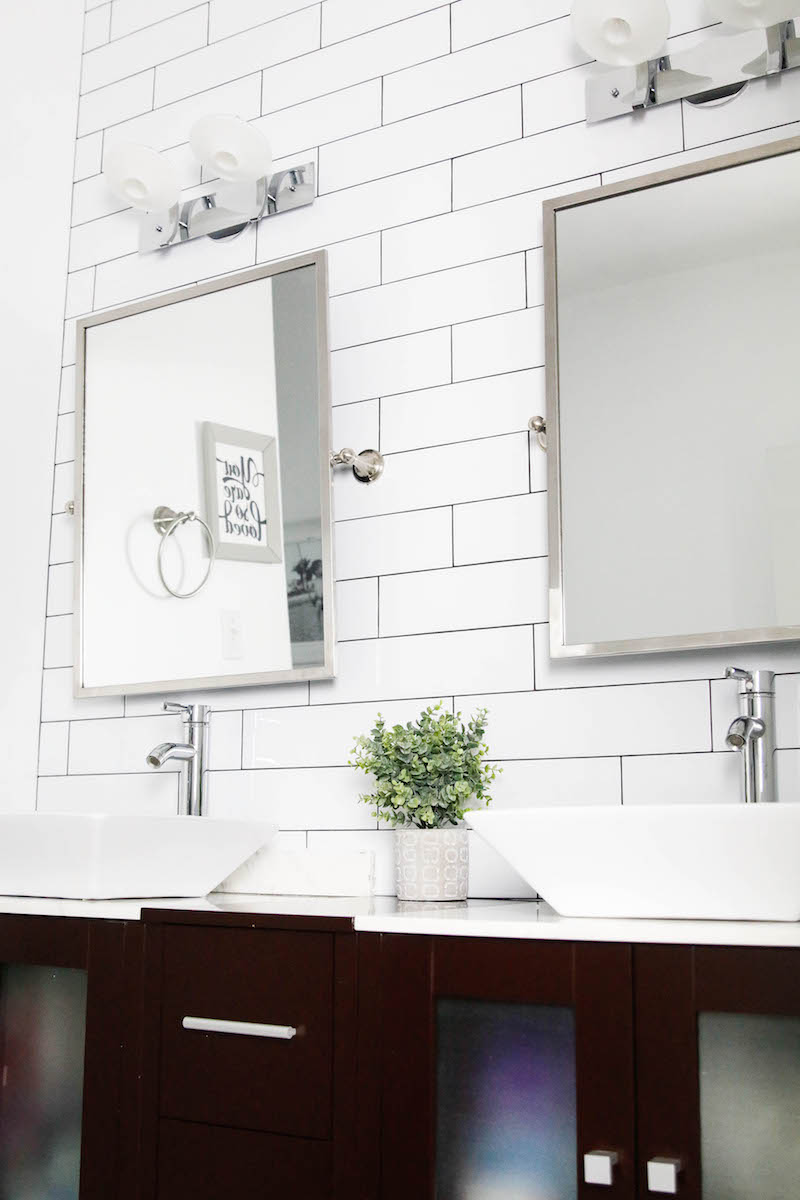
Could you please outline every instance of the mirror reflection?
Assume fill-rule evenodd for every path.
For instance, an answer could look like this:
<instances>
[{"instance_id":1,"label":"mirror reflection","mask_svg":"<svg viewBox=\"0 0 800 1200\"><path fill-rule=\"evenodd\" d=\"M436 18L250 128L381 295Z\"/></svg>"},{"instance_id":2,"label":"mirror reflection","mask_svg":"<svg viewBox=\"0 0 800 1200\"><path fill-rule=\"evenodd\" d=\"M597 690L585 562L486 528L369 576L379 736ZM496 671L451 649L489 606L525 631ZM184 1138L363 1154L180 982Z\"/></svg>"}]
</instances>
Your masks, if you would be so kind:
<instances>
[{"instance_id":1,"label":"mirror reflection","mask_svg":"<svg viewBox=\"0 0 800 1200\"><path fill-rule=\"evenodd\" d=\"M78 693L159 691L196 685L231 686L330 675L332 638L325 263L323 254L240 274L217 284L184 290L88 319L83 325L83 432Z\"/></svg>"},{"instance_id":2,"label":"mirror reflection","mask_svg":"<svg viewBox=\"0 0 800 1200\"><path fill-rule=\"evenodd\" d=\"M800 153L749 151L719 167L719 161L555 201L552 206L551 331L557 331L557 361L549 401L558 426L550 493L558 506L551 532L556 558L551 629L554 654L598 654L775 640L800 634L800 556L797 552L800 505L800 413L796 398L796 334L800 305L795 281L800 267Z\"/></svg>"}]
</instances>

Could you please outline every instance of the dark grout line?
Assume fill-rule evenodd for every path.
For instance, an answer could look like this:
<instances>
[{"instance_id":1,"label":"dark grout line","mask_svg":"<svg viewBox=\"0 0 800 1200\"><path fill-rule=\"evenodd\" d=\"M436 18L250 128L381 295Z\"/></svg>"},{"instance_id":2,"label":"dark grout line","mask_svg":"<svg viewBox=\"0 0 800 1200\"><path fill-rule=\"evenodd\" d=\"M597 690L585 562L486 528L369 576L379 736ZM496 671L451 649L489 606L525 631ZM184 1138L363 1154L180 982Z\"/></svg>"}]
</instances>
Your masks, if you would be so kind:
<instances>
[{"instance_id":1,"label":"dark grout line","mask_svg":"<svg viewBox=\"0 0 800 1200\"><path fill-rule=\"evenodd\" d=\"M316 4L309 4L295 11L237 32L223 38L217 39L209 45L196 46L165 59L160 60L153 64L143 67L126 75L116 78L94 88L82 91L81 96L91 96L106 87L110 87L151 70L155 72L162 67L195 54L199 54L234 38L252 34L255 29L259 29L276 22L296 16L298 11L306 11L310 8L316 7ZM311 50L292 55L287 59L278 60L265 68L257 68L245 73L249 75L255 75L260 70L267 70L275 66L280 66L285 63L295 61L300 58L306 57L311 53L318 53L318 50ZM184 12L155 23L160 24L184 16ZM121 42L127 37L134 37L141 30L137 30L114 41ZM180 96L167 103L175 103L188 98L188 96ZM204 6L200 4L187 11L193 11ZM211 88L205 88L200 91L211 90ZM146 26L142 29L151 28L154 26ZM225 80L225 84L234 80ZM216 84L211 87L222 86Z\"/></svg>"},{"instance_id":2,"label":"dark grout line","mask_svg":"<svg viewBox=\"0 0 800 1200\"><path fill-rule=\"evenodd\" d=\"M160 61L152 66L140 69L127 75L117 78L95 88L81 92L81 96L88 96L100 91L105 87L110 87L125 80L145 73L148 69L156 71L160 68L193 54L197 54L228 41L247 35L252 35L254 31L276 23L280 21L286 21L295 16L300 12L304 12L317 6L316 3L306 5L294 11L236 32L222 38L216 39L208 45L196 47ZM235 77L236 79L251 75L257 74L260 69L264 73L274 68L278 67L323 53L327 49L343 44L349 41L358 41L381 29L391 28L392 26L416 20L427 13L420 13L373 29L367 30L336 42L330 43L323 47L315 47L290 56L286 59L281 59L262 68L258 68L244 73L244 75ZM434 61L447 55L436 55L431 58L422 59L411 63L406 67L396 69L399 71L422 65L427 62ZM201 93L188 93L168 102L168 104L175 103ZM224 84L215 84L209 87L200 90L207 91ZM234 82L235 79L225 79L224 83ZM434 8L445 7L441 5L434 5ZM135 32L125 36L135 36ZM168 105L161 105L157 108L166 107ZM313 99L318 97L307 97L307 99ZM175 19L170 17L163 20ZM114 39L120 41L125 39ZM175 14L179 16L184 14ZM305 101L297 101L301 103Z\"/></svg>"},{"instance_id":3,"label":"dark grout line","mask_svg":"<svg viewBox=\"0 0 800 1200\"><path fill-rule=\"evenodd\" d=\"M345 518L337 518L335 525L347 525L355 521L379 519L386 517L399 516L410 513L431 512L437 509L447 508L451 504L460 505L470 503L482 503L497 500L517 498L529 496L530 492L526 490L519 492L505 493L494 496L480 497L473 500L461 501L440 502L433 505L394 510L384 513L371 513Z\"/></svg>"},{"instance_id":4,"label":"dark grout line","mask_svg":"<svg viewBox=\"0 0 800 1200\"><path fill-rule=\"evenodd\" d=\"M110 36L108 41L102 45L109 45L120 42L145 30L153 28L185 15L188 11L194 11L206 6L208 0L202 0L202 3L189 3L184 9L147 23L115 36ZM101 45L94 49L102 49ZM112 13L112 25L113 23L113 11ZM111 0L107 1L111 4Z\"/></svg>"}]
</instances>

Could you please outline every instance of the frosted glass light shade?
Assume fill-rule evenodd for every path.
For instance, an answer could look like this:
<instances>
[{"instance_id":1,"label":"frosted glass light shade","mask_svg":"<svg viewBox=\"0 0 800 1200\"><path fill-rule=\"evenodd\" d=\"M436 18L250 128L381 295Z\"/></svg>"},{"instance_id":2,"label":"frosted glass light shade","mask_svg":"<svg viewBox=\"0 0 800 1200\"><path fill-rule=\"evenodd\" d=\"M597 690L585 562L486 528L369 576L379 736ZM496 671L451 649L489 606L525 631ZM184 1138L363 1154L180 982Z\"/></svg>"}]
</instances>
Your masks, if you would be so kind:
<instances>
[{"instance_id":1,"label":"frosted glass light shade","mask_svg":"<svg viewBox=\"0 0 800 1200\"><path fill-rule=\"evenodd\" d=\"M257 130L239 117L226 115L209 115L199 119L192 127L189 140L192 151L200 161L222 179L240 182L256 180L270 174L272 160L270 146L266 138Z\"/></svg>"},{"instance_id":2,"label":"frosted glass light shade","mask_svg":"<svg viewBox=\"0 0 800 1200\"><path fill-rule=\"evenodd\" d=\"M178 175L171 163L151 148L134 143L119 143L109 148L104 157L104 175L109 186L118 197L137 209L153 212L169 210L177 202L180 191Z\"/></svg>"},{"instance_id":3,"label":"frosted glass light shade","mask_svg":"<svg viewBox=\"0 0 800 1200\"><path fill-rule=\"evenodd\" d=\"M666 0L574 0L571 14L573 35L581 47L600 62L618 66L632 66L660 56L669 33L670 15Z\"/></svg>"},{"instance_id":4,"label":"frosted glass light shade","mask_svg":"<svg viewBox=\"0 0 800 1200\"><path fill-rule=\"evenodd\" d=\"M726 24L742 29L765 28L794 18L799 10L796 1L793 3L786 0L707 0L707 5L713 14Z\"/></svg>"}]
</instances>

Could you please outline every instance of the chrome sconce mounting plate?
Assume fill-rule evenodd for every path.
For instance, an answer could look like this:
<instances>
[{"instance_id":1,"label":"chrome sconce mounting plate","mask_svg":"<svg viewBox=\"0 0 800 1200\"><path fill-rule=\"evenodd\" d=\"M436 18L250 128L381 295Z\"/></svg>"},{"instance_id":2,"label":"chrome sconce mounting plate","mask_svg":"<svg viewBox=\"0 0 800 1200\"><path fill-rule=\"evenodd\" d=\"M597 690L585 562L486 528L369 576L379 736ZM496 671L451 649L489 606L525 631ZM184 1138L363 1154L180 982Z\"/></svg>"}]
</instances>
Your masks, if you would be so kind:
<instances>
[{"instance_id":1,"label":"chrome sconce mounting plate","mask_svg":"<svg viewBox=\"0 0 800 1200\"><path fill-rule=\"evenodd\" d=\"M692 48L635 65L612 68L592 76L586 81L586 118L588 123L594 123L684 99L696 105L716 103L736 97L751 80L777 75L800 66L800 39L797 35L794 21L788 20L768 27L740 30L709 38Z\"/></svg>"},{"instance_id":2,"label":"chrome sconce mounting plate","mask_svg":"<svg viewBox=\"0 0 800 1200\"><path fill-rule=\"evenodd\" d=\"M252 182L219 182L212 191L202 192L187 199L182 198L167 211L142 213L139 243L139 253L146 253L205 236L218 240L237 236L251 224L287 211L312 204L315 198L315 165L313 161L280 171Z\"/></svg>"},{"instance_id":3,"label":"chrome sconce mounting plate","mask_svg":"<svg viewBox=\"0 0 800 1200\"><path fill-rule=\"evenodd\" d=\"M371 449L364 450L357 454L353 449L346 447L338 452L332 452L330 459L331 467L351 467L355 478L361 483L371 483L376 481L383 473L385 466L385 459L378 451Z\"/></svg>"}]
</instances>

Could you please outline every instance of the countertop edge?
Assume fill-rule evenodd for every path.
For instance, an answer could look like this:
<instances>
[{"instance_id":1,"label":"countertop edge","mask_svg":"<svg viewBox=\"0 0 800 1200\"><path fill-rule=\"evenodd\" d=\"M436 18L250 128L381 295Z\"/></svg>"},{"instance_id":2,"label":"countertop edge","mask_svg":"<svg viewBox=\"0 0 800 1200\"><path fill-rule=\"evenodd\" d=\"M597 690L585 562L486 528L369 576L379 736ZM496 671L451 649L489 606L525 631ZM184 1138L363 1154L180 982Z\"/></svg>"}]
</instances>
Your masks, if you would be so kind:
<instances>
[{"instance_id":1,"label":"countertop edge","mask_svg":"<svg viewBox=\"0 0 800 1200\"><path fill-rule=\"evenodd\" d=\"M525 940L552 940L576 942L603 942L638 944L701 945L800 948L800 922L750 922L560 917L540 901L506 903L485 912L472 908L462 909L458 914L438 911L429 915L422 912L355 916L354 923L355 932Z\"/></svg>"},{"instance_id":2,"label":"countertop edge","mask_svg":"<svg viewBox=\"0 0 800 1200\"><path fill-rule=\"evenodd\" d=\"M142 922L146 924L199 924L218 927L313 930L335 933L395 934L404 935L615 943L800 948L800 922L769 922L583 918L560 917L542 901L476 899L446 906L406 905L392 897L267 896L219 893L205 897L82 901L39 898L0 897L0 915Z\"/></svg>"}]
</instances>

